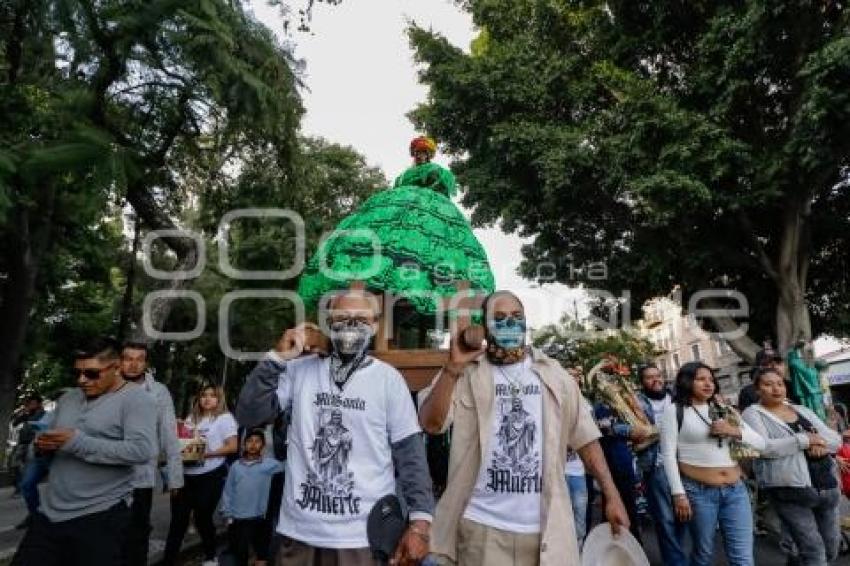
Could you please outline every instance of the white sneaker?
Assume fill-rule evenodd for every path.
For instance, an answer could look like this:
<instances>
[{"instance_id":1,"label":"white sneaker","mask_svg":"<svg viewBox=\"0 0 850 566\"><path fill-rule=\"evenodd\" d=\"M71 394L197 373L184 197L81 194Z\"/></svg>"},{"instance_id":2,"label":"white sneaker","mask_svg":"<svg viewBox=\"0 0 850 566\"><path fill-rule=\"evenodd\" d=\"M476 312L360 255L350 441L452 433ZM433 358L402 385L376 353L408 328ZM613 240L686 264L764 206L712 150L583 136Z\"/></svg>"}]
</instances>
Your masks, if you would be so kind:
<instances>
[{"instance_id":1,"label":"white sneaker","mask_svg":"<svg viewBox=\"0 0 850 566\"><path fill-rule=\"evenodd\" d=\"M203 562L202 561L202 566L219 566L219 563L217 559L213 559L211 560L207 560Z\"/></svg>"}]
</instances>

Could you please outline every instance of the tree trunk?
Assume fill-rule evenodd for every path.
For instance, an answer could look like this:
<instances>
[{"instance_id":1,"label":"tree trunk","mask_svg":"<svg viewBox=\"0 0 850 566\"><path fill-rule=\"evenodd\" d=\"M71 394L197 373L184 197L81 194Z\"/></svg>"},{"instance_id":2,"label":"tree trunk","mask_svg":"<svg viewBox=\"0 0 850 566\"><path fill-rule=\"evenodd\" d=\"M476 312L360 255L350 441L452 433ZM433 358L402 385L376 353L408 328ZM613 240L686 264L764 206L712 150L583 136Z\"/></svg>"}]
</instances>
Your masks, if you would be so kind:
<instances>
[{"instance_id":1,"label":"tree trunk","mask_svg":"<svg viewBox=\"0 0 850 566\"><path fill-rule=\"evenodd\" d=\"M155 301L151 306L150 320L152 329L159 331L163 330L172 310L174 306L174 299L163 298L165 299ZM194 266L197 261L197 251L193 249L189 251L184 251L184 256L180 258L177 269L180 270L185 270ZM178 291L188 288L191 282L184 279L173 279L164 287L169 291ZM139 324L138 328L139 338L149 342L154 339L149 336L141 336L144 331L143 325Z\"/></svg>"},{"instance_id":2,"label":"tree trunk","mask_svg":"<svg viewBox=\"0 0 850 566\"><path fill-rule=\"evenodd\" d=\"M785 352L794 346L800 340L808 341L812 339L808 308L803 291L797 282L784 282L779 285L780 294L776 310L776 323L777 345L780 352Z\"/></svg>"},{"instance_id":3,"label":"tree trunk","mask_svg":"<svg viewBox=\"0 0 850 566\"><path fill-rule=\"evenodd\" d=\"M809 258L809 250L807 218L811 202L791 199L787 204L783 222L783 232L779 250L775 281L778 293L776 312L776 327L777 347L783 354L800 340L811 340L811 326L807 303L805 299Z\"/></svg>"},{"instance_id":4,"label":"tree trunk","mask_svg":"<svg viewBox=\"0 0 850 566\"><path fill-rule=\"evenodd\" d=\"M151 196L145 183L145 179L141 179L128 188L128 199L138 218L151 230L175 230L179 228L168 215L155 201ZM193 242L187 242L185 238L163 237L163 241L178 257L178 270L186 270L192 268L198 260L198 251ZM173 307L173 300L159 300L151 306L151 326L157 330L162 330ZM189 287L190 281L173 279L164 286L167 290L175 291ZM139 324L134 335L134 339L151 342L151 337L144 334L143 324Z\"/></svg>"},{"instance_id":5,"label":"tree trunk","mask_svg":"<svg viewBox=\"0 0 850 566\"><path fill-rule=\"evenodd\" d=\"M55 190L52 185L38 188L44 198L35 209L39 212L31 218L30 209L21 207L10 215L16 225L12 237L8 237L7 257L8 273L2 292L2 302L0 308L0 357L0 446L5 450L8 433L8 423L14 408L19 380L19 364L24 348L28 324L33 303L41 259L49 243L54 209ZM18 186L17 193L24 191Z\"/></svg>"},{"instance_id":6,"label":"tree trunk","mask_svg":"<svg viewBox=\"0 0 850 566\"><path fill-rule=\"evenodd\" d=\"M717 331L724 334L724 339L730 347L741 359L750 364L754 362L757 353L761 346L754 341L747 335L736 332L744 321L739 321L727 316L714 316L710 318ZM711 307L721 309L722 305L716 304Z\"/></svg>"},{"instance_id":7,"label":"tree trunk","mask_svg":"<svg viewBox=\"0 0 850 566\"><path fill-rule=\"evenodd\" d=\"M133 220L134 232L128 263L125 290L122 300L122 304L119 323L119 340L122 341L126 339L130 336L133 329L133 298L135 281L137 257L140 244L140 223L137 215Z\"/></svg>"},{"instance_id":8,"label":"tree trunk","mask_svg":"<svg viewBox=\"0 0 850 566\"><path fill-rule=\"evenodd\" d=\"M5 450L8 434L8 424L15 406L20 373L18 368L24 345L29 317L33 301L37 271L36 262L29 246L12 250L8 255L9 267L8 277L3 289L3 303L0 307L0 319L3 323L0 327L0 444Z\"/></svg>"}]
</instances>

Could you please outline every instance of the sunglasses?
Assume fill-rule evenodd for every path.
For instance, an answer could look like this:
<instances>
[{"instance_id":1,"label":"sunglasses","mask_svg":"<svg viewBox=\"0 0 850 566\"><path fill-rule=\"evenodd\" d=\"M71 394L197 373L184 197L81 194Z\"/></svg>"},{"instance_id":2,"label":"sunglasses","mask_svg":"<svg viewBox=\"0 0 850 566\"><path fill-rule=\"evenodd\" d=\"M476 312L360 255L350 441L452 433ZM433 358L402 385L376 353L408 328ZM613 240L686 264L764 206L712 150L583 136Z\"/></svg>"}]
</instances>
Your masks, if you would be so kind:
<instances>
[{"instance_id":1,"label":"sunglasses","mask_svg":"<svg viewBox=\"0 0 850 566\"><path fill-rule=\"evenodd\" d=\"M97 369L91 368L85 369L73 370L73 374L77 379L82 375L87 381L92 381L100 379L105 371L112 368L116 364L111 364L103 368Z\"/></svg>"},{"instance_id":2,"label":"sunglasses","mask_svg":"<svg viewBox=\"0 0 850 566\"><path fill-rule=\"evenodd\" d=\"M363 324L367 325L372 323L375 319L371 316L363 315L350 316L344 315L335 315L328 318L329 325L350 325L353 323Z\"/></svg>"}]
</instances>

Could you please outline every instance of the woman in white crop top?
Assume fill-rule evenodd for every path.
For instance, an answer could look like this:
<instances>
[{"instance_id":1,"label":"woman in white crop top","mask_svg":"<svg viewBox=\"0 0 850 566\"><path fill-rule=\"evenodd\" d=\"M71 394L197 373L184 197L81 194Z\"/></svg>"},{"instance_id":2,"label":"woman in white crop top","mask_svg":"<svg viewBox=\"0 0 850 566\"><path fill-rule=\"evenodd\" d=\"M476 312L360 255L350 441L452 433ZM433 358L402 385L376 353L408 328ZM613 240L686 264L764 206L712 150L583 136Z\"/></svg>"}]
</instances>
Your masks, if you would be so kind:
<instances>
[{"instance_id":1,"label":"woman in white crop top","mask_svg":"<svg viewBox=\"0 0 850 566\"><path fill-rule=\"evenodd\" d=\"M764 449L765 440L744 423L739 428L718 416L720 410L719 385L711 369L701 362L691 362L682 366L676 377L676 403L670 405L663 414L661 422L661 453L672 494L675 513L678 520L688 522L693 544L691 566L707 566L713 563L715 532L718 524L723 535L727 563L731 566L753 566L753 533L751 509L748 492L741 478L741 470L730 454L730 441L736 438L757 449Z\"/></svg>"}]
</instances>

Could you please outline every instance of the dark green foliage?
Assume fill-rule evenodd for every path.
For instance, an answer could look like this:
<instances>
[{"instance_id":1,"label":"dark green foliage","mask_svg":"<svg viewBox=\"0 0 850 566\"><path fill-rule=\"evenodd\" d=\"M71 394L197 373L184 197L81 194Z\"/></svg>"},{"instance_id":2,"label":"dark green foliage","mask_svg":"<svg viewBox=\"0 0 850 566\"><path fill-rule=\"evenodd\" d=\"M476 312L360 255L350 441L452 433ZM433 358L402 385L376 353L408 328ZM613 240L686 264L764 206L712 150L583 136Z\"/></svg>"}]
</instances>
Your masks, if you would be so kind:
<instances>
[{"instance_id":1,"label":"dark green foliage","mask_svg":"<svg viewBox=\"0 0 850 566\"><path fill-rule=\"evenodd\" d=\"M810 331L805 302L809 302L814 332L846 333L849 308L846 293L850 199L843 185L850 160L850 11L842 2L734 2L475 0L465 3L481 32L469 55L436 34L414 26L409 31L430 97L411 114L415 123L437 137L456 158L454 168L478 224L501 220L502 228L536 238L524 251L523 273L533 278L541 262L556 263L560 281L576 282L574 268L598 261L607 262L609 278L602 285L615 293L630 288L636 309L647 297L667 293L677 283L688 293L707 287L740 289L750 299L752 335L758 340L776 332L782 345Z\"/></svg>"}]
</instances>

